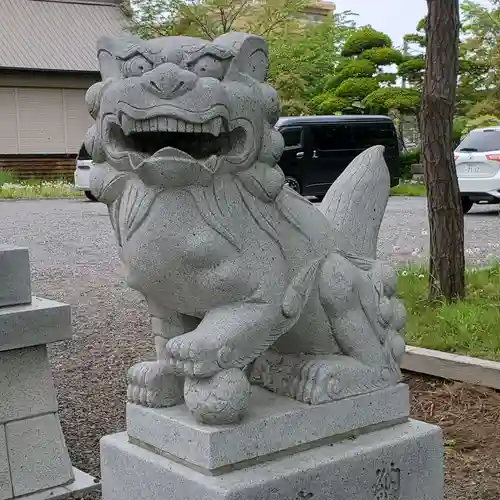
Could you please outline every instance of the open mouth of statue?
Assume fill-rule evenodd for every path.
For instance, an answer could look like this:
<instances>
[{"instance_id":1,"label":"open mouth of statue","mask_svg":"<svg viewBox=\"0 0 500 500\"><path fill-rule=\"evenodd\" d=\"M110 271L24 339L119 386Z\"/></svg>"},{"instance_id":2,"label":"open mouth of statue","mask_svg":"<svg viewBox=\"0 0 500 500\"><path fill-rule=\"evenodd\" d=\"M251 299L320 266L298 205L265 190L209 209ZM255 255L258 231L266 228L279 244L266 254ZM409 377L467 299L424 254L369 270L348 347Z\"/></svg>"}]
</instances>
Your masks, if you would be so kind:
<instances>
[{"instance_id":1,"label":"open mouth of statue","mask_svg":"<svg viewBox=\"0 0 500 500\"><path fill-rule=\"evenodd\" d=\"M110 138L118 149L124 149L136 153L142 161L152 157L163 157L187 159L195 160L211 170L215 167L218 157L231 154L241 154L245 144L246 134L243 128L238 127L231 131L228 130L228 124L224 118L216 117L204 123L193 123L176 118L164 117L155 117L143 120L135 120L122 114L121 121L121 127L111 127Z\"/></svg>"}]
</instances>

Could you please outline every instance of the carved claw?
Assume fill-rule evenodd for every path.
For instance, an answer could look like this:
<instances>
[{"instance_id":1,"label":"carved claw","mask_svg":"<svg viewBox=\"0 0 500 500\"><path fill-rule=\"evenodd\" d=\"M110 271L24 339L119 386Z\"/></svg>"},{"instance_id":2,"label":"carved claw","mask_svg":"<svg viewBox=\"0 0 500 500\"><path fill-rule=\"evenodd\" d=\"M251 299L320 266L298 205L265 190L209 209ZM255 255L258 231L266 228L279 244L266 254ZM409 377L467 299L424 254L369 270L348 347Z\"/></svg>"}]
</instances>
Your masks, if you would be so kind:
<instances>
[{"instance_id":1,"label":"carved claw","mask_svg":"<svg viewBox=\"0 0 500 500\"><path fill-rule=\"evenodd\" d=\"M216 345L213 338L208 340L201 338L200 333L190 332L174 338L169 341L166 347L167 359L169 364L175 373L197 378L205 378L210 377L220 372L224 368L221 364L221 356L224 350Z\"/></svg>"},{"instance_id":2,"label":"carved claw","mask_svg":"<svg viewBox=\"0 0 500 500\"><path fill-rule=\"evenodd\" d=\"M127 395L127 401L143 406L156 407L168 407L182 404L183 400L183 389L182 380L174 374L170 364L163 361L154 361L150 362L141 362L131 367L128 372L127 378L128 382Z\"/></svg>"}]
</instances>

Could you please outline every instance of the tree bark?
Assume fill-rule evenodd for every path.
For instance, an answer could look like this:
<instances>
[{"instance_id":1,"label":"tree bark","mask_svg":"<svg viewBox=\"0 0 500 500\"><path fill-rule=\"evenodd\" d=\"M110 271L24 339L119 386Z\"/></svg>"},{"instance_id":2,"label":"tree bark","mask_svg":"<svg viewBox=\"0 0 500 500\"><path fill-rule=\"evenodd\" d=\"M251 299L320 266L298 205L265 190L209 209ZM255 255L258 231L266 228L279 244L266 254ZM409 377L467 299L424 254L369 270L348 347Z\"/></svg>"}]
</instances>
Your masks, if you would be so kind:
<instances>
[{"instance_id":1,"label":"tree bark","mask_svg":"<svg viewBox=\"0 0 500 500\"><path fill-rule=\"evenodd\" d=\"M427 0L428 14L426 26L427 36L426 68L420 117L424 172L427 189L427 200L430 234L429 293L431 298L443 297L448 300L454 300L463 297L465 292L464 226L462 205L459 191L454 159L452 135L452 128L455 106L458 66L459 20L459 0Z\"/></svg>"}]
</instances>

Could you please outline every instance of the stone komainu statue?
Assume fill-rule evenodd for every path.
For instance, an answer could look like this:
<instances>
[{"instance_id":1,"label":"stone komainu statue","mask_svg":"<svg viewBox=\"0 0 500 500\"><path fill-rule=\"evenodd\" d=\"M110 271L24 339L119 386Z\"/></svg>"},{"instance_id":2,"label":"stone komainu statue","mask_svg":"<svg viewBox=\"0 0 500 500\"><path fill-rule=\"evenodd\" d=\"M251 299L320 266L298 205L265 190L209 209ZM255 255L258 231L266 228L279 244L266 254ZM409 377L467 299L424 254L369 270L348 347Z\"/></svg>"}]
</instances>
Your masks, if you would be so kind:
<instances>
[{"instance_id":1,"label":"stone komainu statue","mask_svg":"<svg viewBox=\"0 0 500 500\"><path fill-rule=\"evenodd\" d=\"M128 284L145 297L150 311L158 360L139 363L129 370L128 401L159 408L185 403L200 421L214 424L238 422L249 404L250 382L309 404L319 404L396 384L401 376L399 365L405 346L399 332L405 324L405 309L394 296L396 276L392 268L376 259L377 236L389 195L389 174L380 145L370 148L355 159L330 190L318 208L285 186L284 175L277 165L285 144L275 126L280 110L277 92L265 82L268 64L266 43L261 37L240 33L228 33L211 42L190 37L168 37L145 41L135 37L101 40L97 51L103 81L89 88L87 102L95 123L86 136L86 144L96 164L92 172L92 192L109 210Z\"/></svg>"}]
</instances>

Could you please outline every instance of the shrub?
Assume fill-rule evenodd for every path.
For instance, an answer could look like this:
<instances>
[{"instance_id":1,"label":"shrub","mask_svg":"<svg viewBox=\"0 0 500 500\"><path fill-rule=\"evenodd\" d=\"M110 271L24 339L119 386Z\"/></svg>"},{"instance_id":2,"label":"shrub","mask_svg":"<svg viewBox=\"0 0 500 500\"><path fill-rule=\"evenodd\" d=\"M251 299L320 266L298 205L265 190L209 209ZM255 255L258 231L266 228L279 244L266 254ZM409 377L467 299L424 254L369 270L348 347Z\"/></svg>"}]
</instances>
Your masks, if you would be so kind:
<instances>
[{"instance_id":1,"label":"shrub","mask_svg":"<svg viewBox=\"0 0 500 500\"><path fill-rule=\"evenodd\" d=\"M16 182L17 178L13 171L5 169L6 170L0 169L0 186L1 186L7 183L12 183Z\"/></svg>"},{"instance_id":2,"label":"shrub","mask_svg":"<svg viewBox=\"0 0 500 500\"><path fill-rule=\"evenodd\" d=\"M336 91L336 96L343 98L362 101L365 97L378 89L379 85L375 79L371 78L349 78L340 84Z\"/></svg>"},{"instance_id":3,"label":"shrub","mask_svg":"<svg viewBox=\"0 0 500 500\"><path fill-rule=\"evenodd\" d=\"M374 47L364 51L360 54L360 58L367 60L378 66L382 66L392 64L397 64L401 63L403 58L402 54L398 51L390 47Z\"/></svg>"},{"instance_id":4,"label":"shrub","mask_svg":"<svg viewBox=\"0 0 500 500\"><path fill-rule=\"evenodd\" d=\"M342 53L343 57L348 57L361 54L363 51L377 47L391 47L392 45L391 39L384 33L377 31L370 27L366 26L357 30L349 37L344 46Z\"/></svg>"},{"instance_id":5,"label":"shrub","mask_svg":"<svg viewBox=\"0 0 500 500\"><path fill-rule=\"evenodd\" d=\"M411 149L407 151L400 154L400 162L401 168L400 175L403 180L411 179L412 175L411 169L411 165L420 163L420 159L421 153L419 149Z\"/></svg>"}]
</instances>

